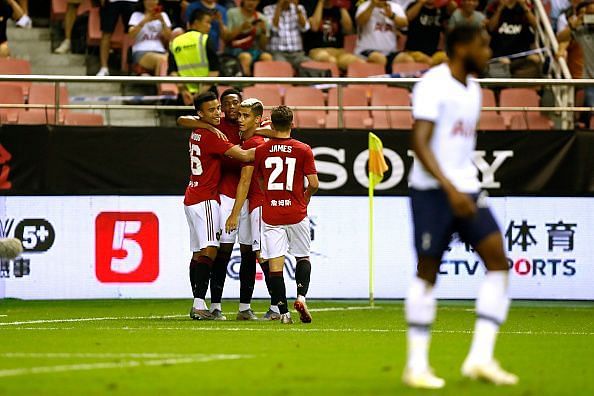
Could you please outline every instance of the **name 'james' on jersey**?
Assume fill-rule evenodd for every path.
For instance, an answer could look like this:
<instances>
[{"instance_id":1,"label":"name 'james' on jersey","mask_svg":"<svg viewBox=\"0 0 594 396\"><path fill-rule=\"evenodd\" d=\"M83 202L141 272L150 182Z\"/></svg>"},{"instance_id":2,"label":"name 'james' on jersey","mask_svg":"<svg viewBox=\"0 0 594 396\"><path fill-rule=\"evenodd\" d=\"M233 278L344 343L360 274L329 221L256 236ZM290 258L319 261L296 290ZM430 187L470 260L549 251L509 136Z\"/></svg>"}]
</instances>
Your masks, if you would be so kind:
<instances>
[{"instance_id":1,"label":"name 'james' on jersey","mask_svg":"<svg viewBox=\"0 0 594 396\"><path fill-rule=\"evenodd\" d=\"M309 146L292 138L273 138L256 148L254 166L254 173L257 177L262 179L264 198L263 212L262 216L265 223L271 225L287 225L300 223L307 215L307 204L305 198L305 176L316 174L315 163L313 153Z\"/></svg>"},{"instance_id":2,"label":"name 'james' on jersey","mask_svg":"<svg viewBox=\"0 0 594 396\"><path fill-rule=\"evenodd\" d=\"M475 193L480 191L480 183L478 179L478 171L473 162L473 157L476 144L476 127L479 120L482 98L480 86L476 81L468 78L465 86L453 77L447 64L443 64L432 69L424 75L421 81L416 84L413 90L413 115L416 120L430 121L434 123L433 133L429 145L443 173L459 191L467 193ZM438 182L423 166L419 161L415 159L409 178L411 187L420 190L436 189L440 187Z\"/></svg>"}]
</instances>

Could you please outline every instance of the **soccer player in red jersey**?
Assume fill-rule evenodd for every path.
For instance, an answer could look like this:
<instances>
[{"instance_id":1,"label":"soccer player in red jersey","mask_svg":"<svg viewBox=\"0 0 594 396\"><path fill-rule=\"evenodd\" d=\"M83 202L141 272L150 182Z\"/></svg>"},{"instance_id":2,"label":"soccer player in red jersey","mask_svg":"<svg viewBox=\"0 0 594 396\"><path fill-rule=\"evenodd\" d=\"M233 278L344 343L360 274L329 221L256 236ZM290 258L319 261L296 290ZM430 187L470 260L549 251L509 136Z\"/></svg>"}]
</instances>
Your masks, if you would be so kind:
<instances>
[{"instance_id":1,"label":"soccer player in red jersey","mask_svg":"<svg viewBox=\"0 0 594 396\"><path fill-rule=\"evenodd\" d=\"M292 323L287 304L286 291L283 276L285 257L287 253L295 256L297 262L295 276L297 287L297 299L293 307L300 313L301 322L309 323L312 319L307 307L305 299L309 287L311 268L309 259L311 238L310 233L310 224L307 214L307 207L313 194L317 191L319 185L313 153L309 146L290 137L293 118L293 112L287 106L280 106L273 109L271 114L272 126L275 133L273 138L257 147L254 162L254 172L259 179L264 196L262 215L262 236L261 253L263 258L269 262L270 272L270 288L273 305L278 305L281 315L280 322L287 324ZM305 177L308 183L305 187Z\"/></svg>"},{"instance_id":2,"label":"soccer player in red jersey","mask_svg":"<svg viewBox=\"0 0 594 396\"><path fill-rule=\"evenodd\" d=\"M269 266L267 261L263 260L260 254L261 246L261 216L264 197L259 184L254 174L254 163L244 163L241 173L241 177L237 189L237 195L233 209L226 222L225 230L229 232L239 227L240 233L245 224L244 219L240 220L242 209L245 205L246 199L249 207L249 228L248 232L251 238L253 250L258 257L265 278L266 284L270 293L269 282ZM239 124L243 141L242 148L247 149L255 148L266 142L267 138L257 134L262 121L263 105L261 100L251 98L243 101L240 106L239 113ZM255 283L256 265L243 267L243 261L240 271L241 286L240 291L240 303L250 305ZM276 305L272 305L262 319L269 320L280 320L280 313ZM252 320L256 318L252 311L240 310L237 316L237 320Z\"/></svg>"},{"instance_id":3,"label":"soccer player in red jersey","mask_svg":"<svg viewBox=\"0 0 594 396\"><path fill-rule=\"evenodd\" d=\"M242 149L237 145L221 139L208 130L199 128L192 132L190 139L190 154L191 174L184 201L186 215L190 229L190 243L193 256L190 265L190 280L194 296L194 303L189 315L194 319L212 320L218 318L206 308L205 297L208 287L212 269L219 245L219 241L222 230L220 219L220 198L218 189L221 176L221 165L223 156L228 156L243 162L251 162L254 157L253 151L247 151ZM214 126L220 125L221 107L216 95L211 92L205 92L197 97L194 102L197 113L202 121Z\"/></svg>"}]
</instances>

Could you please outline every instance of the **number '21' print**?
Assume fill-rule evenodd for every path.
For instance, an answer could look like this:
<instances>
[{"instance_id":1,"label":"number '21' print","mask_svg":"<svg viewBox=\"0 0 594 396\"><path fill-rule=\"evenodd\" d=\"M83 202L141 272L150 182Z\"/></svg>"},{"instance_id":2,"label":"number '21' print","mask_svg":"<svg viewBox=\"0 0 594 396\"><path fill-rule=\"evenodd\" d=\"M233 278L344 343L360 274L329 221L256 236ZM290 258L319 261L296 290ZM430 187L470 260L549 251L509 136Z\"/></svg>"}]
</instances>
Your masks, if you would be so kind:
<instances>
[{"instance_id":1,"label":"number '21' print","mask_svg":"<svg viewBox=\"0 0 594 396\"><path fill-rule=\"evenodd\" d=\"M289 157L285 158L285 162L281 157L268 157L265 161L265 167L272 170L268 183L268 190L271 191L283 191L281 190L293 191L293 185L296 163L296 158ZM285 169L286 164L286 182L284 186L282 182L276 182Z\"/></svg>"}]
</instances>

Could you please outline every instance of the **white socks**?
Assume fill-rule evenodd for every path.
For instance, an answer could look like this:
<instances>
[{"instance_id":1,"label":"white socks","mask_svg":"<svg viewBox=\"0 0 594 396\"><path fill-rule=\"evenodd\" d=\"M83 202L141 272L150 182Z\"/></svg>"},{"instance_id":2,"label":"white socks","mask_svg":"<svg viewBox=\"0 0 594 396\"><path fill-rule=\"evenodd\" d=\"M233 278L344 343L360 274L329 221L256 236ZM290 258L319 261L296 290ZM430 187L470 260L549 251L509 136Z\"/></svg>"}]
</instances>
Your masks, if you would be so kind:
<instances>
[{"instance_id":1,"label":"white socks","mask_svg":"<svg viewBox=\"0 0 594 396\"><path fill-rule=\"evenodd\" d=\"M270 305L270 308L269 309L274 312L278 314L280 314L280 311L277 305Z\"/></svg>"},{"instance_id":2,"label":"white socks","mask_svg":"<svg viewBox=\"0 0 594 396\"><path fill-rule=\"evenodd\" d=\"M194 298L193 304L193 308L197 309L198 310L207 310L208 308L206 305L206 304L205 300L198 298Z\"/></svg>"},{"instance_id":3,"label":"white socks","mask_svg":"<svg viewBox=\"0 0 594 396\"><path fill-rule=\"evenodd\" d=\"M210 311L213 312L216 310L218 310L222 312L222 307L221 303L211 303L211 306Z\"/></svg>"},{"instance_id":4,"label":"white socks","mask_svg":"<svg viewBox=\"0 0 594 396\"><path fill-rule=\"evenodd\" d=\"M427 282L415 276L411 283L405 303L405 310L406 320L409 326L407 334L408 352L407 367L412 370L417 371L425 371L429 369L429 355L430 333L430 327L435 318L436 306L436 301L433 292L433 286Z\"/></svg>"},{"instance_id":5,"label":"white socks","mask_svg":"<svg viewBox=\"0 0 594 396\"><path fill-rule=\"evenodd\" d=\"M507 295L507 289L508 271L489 271L486 275L482 285L481 285L476 302L476 312L477 318L471 348L467 360L480 364L490 362L493 358L495 343L499 325L503 323L506 319L510 303L510 299Z\"/></svg>"},{"instance_id":6,"label":"white socks","mask_svg":"<svg viewBox=\"0 0 594 396\"><path fill-rule=\"evenodd\" d=\"M241 312L246 311L250 309L251 309L251 304L241 303L239 305L239 311Z\"/></svg>"}]
</instances>

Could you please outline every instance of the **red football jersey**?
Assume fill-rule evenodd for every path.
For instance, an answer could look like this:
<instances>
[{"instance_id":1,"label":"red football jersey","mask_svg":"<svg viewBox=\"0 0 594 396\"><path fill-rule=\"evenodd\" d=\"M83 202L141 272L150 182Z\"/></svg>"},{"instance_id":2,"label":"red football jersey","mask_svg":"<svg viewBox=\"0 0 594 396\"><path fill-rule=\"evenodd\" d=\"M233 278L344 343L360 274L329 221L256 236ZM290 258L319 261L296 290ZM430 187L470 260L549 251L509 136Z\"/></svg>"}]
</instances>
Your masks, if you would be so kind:
<instances>
[{"instance_id":1,"label":"red football jersey","mask_svg":"<svg viewBox=\"0 0 594 396\"><path fill-rule=\"evenodd\" d=\"M251 181L247 198L249 202L249 212L251 213L254 209L259 207L263 205L264 199L264 195L261 189L255 172L254 171ZM246 151L252 148L256 148L265 143L268 139L259 135L255 135L245 141L242 146ZM243 166L254 166L254 163L244 163Z\"/></svg>"},{"instance_id":2,"label":"red football jersey","mask_svg":"<svg viewBox=\"0 0 594 396\"><path fill-rule=\"evenodd\" d=\"M255 176L262 179L262 186L264 195L263 220L269 225L284 225L297 224L307 216L307 205L305 199L305 176L316 174L315 162L312 150L308 145L291 138L278 139L274 138L257 147L255 157Z\"/></svg>"},{"instance_id":3,"label":"red football jersey","mask_svg":"<svg viewBox=\"0 0 594 396\"><path fill-rule=\"evenodd\" d=\"M190 162L190 181L185 194L184 204L187 206L193 205L208 200L219 200L218 188L221 177L221 167L222 157L224 153L234 146L234 144L220 139L213 133L205 129L197 129L191 133L189 144Z\"/></svg>"},{"instance_id":4,"label":"red football jersey","mask_svg":"<svg viewBox=\"0 0 594 396\"><path fill-rule=\"evenodd\" d=\"M219 184L219 193L223 194L231 198L235 199L238 184L240 179L241 167L241 163L234 159L224 156L221 167L221 178ZM229 122L225 118L221 118L220 124L216 127L226 135L230 143L237 145L241 143L238 124Z\"/></svg>"}]
</instances>

